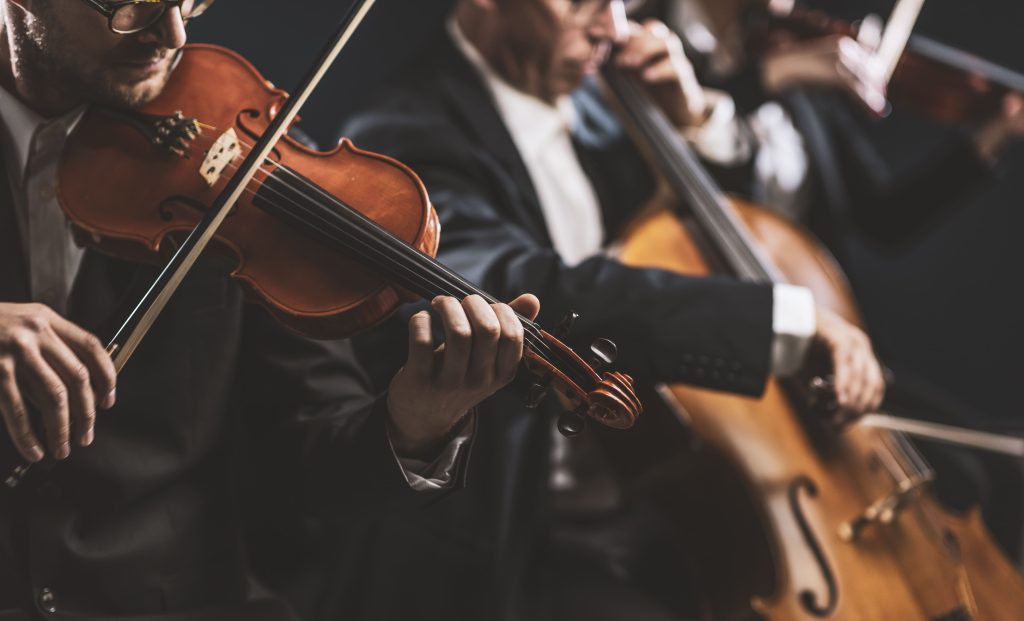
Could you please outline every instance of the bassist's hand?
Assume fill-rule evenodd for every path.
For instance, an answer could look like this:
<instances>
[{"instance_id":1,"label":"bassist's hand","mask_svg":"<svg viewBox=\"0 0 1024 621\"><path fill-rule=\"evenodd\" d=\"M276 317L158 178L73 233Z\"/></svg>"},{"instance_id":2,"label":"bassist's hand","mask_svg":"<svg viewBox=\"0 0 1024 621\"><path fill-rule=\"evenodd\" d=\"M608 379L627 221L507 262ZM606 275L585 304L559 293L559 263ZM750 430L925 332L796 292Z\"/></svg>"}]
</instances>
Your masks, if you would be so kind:
<instances>
[{"instance_id":1,"label":"bassist's hand","mask_svg":"<svg viewBox=\"0 0 1024 621\"><path fill-rule=\"evenodd\" d=\"M863 331L833 312L822 308L817 308L817 331L813 344L826 355L832 368L837 404L841 410L850 415L860 415L874 411L881 405L885 391L885 381L882 369L873 351L870 340Z\"/></svg>"}]
</instances>

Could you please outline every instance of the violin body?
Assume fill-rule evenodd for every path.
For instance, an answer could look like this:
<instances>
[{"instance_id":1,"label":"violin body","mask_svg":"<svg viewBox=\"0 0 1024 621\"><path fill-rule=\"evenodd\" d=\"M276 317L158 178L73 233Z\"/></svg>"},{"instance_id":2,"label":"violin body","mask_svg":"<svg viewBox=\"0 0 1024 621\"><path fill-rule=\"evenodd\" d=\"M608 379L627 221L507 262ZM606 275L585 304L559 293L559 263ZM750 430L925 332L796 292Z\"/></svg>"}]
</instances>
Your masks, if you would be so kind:
<instances>
[{"instance_id":1,"label":"violin body","mask_svg":"<svg viewBox=\"0 0 1024 621\"><path fill-rule=\"evenodd\" d=\"M672 409L687 422L699 445L692 463L656 493L679 525L680 545L688 551L695 593L701 594L704 617L715 621L839 619L845 621L972 619L991 621L1024 618L1024 580L995 546L977 511L958 516L939 506L930 495L921 492L890 524L869 524L855 541L843 540L842 526L897 487L885 448L888 432L851 426L839 434L818 434L797 399L774 379L759 400L679 385L661 391ZM765 210L733 200L732 208L788 282L811 288L818 303L857 323L860 317L846 279L832 258L810 235ZM649 210L626 233L620 259L630 265L662 268L690 276L714 273L716 263L701 251L706 241L692 221L685 221L663 205Z\"/></svg>"},{"instance_id":2,"label":"violin body","mask_svg":"<svg viewBox=\"0 0 1024 621\"><path fill-rule=\"evenodd\" d=\"M923 115L941 122L979 126L997 116L1002 109L1004 97L1011 92L1024 92L1024 76L923 37L914 37L896 67L889 90L891 99Z\"/></svg>"},{"instance_id":3,"label":"violin body","mask_svg":"<svg viewBox=\"0 0 1024 621\"><path fill-rule=\"evenodd\" d=\"M888 96L894 103L938 122L978 126L995 117L1001 109L1003 97L1010 92L1024 92L1024 77L1008 69L923 37L914 36L900 56L888 85ZM821 11L796 6L783 15L775 12L770 4L756 1L749 5L746 21L748 25L747 48L752 55L765 55L799 42L831 35L857 37L858 25L834 18Z\"/></svg>"},{"instance_id":4,"label":"violin body","mask_svg":"<svg viewBox=\"0 0 1024 621\"><path fill-rule=\"evenodd\" d=\"M204 124L195 148L187 158L155 146L151 135L121 118L91 109L72 135L59 168L59 200L88 243L101 251L140 262L163 263L183 236L191 232L229 179L234 169L227 168L211 186L200 173L202 148L231 128L241 143L254 143L276 114L287 95L267 82L248 61L230 50L210 45L187 45L163 94L137 112L159 118L179 112ZM300 199L285 196L295 179L281 169L302 170L302 177L376 222L403 241L432 256L436 254L440 226L422 183L410 169L390 158L357 149L346 139L330 152L317 152L285 135L271 156L277 166L264 166L254 178L260 190L246 192L220 230L210 248L236 262L233 277L242 284L251 299L260 302L285 324L312 337L335 338L350 335L380 322L413 296L386 282L359 263L297 229L285 225L259 202L291 204ZM276 185L265 183L272 173L281 179Z\"/></svg>"}]
</instances>

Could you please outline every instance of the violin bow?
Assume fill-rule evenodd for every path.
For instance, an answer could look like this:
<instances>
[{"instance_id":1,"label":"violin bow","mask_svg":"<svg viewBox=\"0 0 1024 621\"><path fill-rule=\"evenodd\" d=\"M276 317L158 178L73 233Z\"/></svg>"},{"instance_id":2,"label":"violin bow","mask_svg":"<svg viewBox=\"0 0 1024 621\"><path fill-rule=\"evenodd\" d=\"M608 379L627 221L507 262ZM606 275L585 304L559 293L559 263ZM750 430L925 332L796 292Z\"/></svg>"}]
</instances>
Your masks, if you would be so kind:
<instances>
[{"instance_id":1,"label":"violin bow","mask_svg":"<svg viewBox=\"0 0 1024 621\"><path fill-rule=\"evenodd\" d=\"M894 74L905 49L910 39L913 30L924 4L925 0L898 0L883 31L875 56L883 67L883 76L884 84L888 84Z\"/></svg>"},{"instance_id":2,"label":"violin bow","mask_svg":"<svg viewBox=\"0 0 1024 621\"><path fill-rule=\"evenodd\" d=\"M997 453L1024 459L1024 438L1013 435L1005 435L909 418L900 417L879 413L865 415L857 423L868 427L898 432L924 439Z\"/></svg>"}]
</instances>

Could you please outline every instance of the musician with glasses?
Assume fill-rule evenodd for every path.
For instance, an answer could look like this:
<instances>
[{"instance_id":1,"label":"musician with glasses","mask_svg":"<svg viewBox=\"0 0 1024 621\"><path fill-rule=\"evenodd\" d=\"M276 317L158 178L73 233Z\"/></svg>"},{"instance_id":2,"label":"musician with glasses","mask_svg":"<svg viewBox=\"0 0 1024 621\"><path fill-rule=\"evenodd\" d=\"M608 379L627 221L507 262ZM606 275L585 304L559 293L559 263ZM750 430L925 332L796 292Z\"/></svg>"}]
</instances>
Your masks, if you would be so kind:
<instances>
[{"instance_id":1,"label":"musician with glasses","mask_svg":"<svg viewBox=\"0 0 1024 621\"><path fill-rule=\"evenodd\" d=\"M57 166L66 141L88 105L134 108L157 98L168 81L185 40L185 23L210 8L210 1L3 0L0 39L0 355L0 464L33 463L25 478L0 487L0 619L248 621L294 619L291 609L253 580L243 541L238 489L245 482L269 496L271 479L290 487L291 495L274 499L279 506L330 508L352 505L367 513L391 511L431 501L463 484L468 447L477 422L471 407L511 380L523 352L523 329L513 311L534 317L537 300L526 295L509 305L440 297L432 301L436 319L423 312L409 320L407 364L393 376L387 395L372 395L347 342L317 342L292 334L261 308L244 304L242 289L227 277L231 266L204 259L191 272L119 378L99 338L111 335L155 278L159 269L110 258L78 244L60 207ZM446 336L443 350L435 351L431 329L435 320ZM255 479L246 463L275 464ZM257 446L265 451L248 463L241 460Z\"/></svg>"}]
</instances>

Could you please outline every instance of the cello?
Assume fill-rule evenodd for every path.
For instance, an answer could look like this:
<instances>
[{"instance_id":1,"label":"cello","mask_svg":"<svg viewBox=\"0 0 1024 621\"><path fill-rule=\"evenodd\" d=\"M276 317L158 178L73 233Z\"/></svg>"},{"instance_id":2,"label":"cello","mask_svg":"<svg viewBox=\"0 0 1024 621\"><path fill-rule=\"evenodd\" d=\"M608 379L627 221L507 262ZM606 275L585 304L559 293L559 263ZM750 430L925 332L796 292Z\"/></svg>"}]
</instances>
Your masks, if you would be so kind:
<instances>
[{"instance_id":1,"label":"cello","mask_svg":"<svg viewBox=\"0 0 1024 621\"><path fill-rule=\"evenodd\" d=\"M678 524L679 544L686 550L705 618L721 621L838 619L860 621L1008 621L1024 618L1024 580L995 546L976 509L959 515L939 505L927 490L934 473L903 434L829 418L828 380L818 379L809 386L771 379L762 398L750 399L681 385L657 386L657 392L697 441L693 465L651 490ZM767 211L727 197L636 80L607 63L601 72L605 86L633 137L672 193L670 200L651 205L628 228L621 241L620 259L629 265L660 268L684 274L727 273L744 280L763 283L788 282L810 288L817 302L854 323L862 322L846 277L825 250L807 233Z\"/></svg>"}]
</instances>

